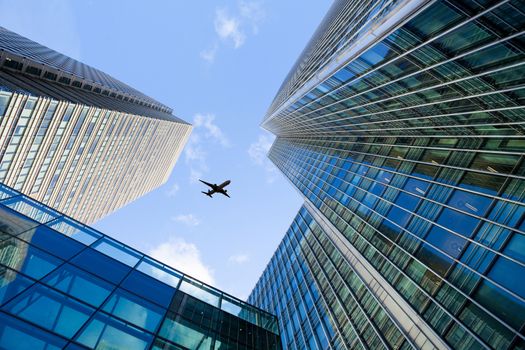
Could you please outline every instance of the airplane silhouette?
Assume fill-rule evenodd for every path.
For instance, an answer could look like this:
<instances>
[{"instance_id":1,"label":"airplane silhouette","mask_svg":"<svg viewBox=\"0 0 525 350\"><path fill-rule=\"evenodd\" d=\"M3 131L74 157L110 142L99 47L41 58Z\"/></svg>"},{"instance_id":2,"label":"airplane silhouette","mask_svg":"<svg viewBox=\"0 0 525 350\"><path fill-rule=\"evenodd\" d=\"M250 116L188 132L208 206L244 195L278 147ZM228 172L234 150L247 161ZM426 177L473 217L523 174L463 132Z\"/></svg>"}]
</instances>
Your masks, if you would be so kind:
<instances>
[{"instance_id":1,"label":"airplane silhouette","mask_svg":"<svg viewBox=\"0 0 525 350\"><path fill-rule=\"evenodd\" d=\"M198 180L201 182L205 184L211 188L211 190L206 191L208 192L200 191L204 194L210 197L211 199L213 194L218 193L222 194L230 198L230 197L227 193L227 189L223 189L231 183L231 180L227 180L221 184L220 185L214 184L209 183L202 180Z\"/></svg>"}]
</instances>

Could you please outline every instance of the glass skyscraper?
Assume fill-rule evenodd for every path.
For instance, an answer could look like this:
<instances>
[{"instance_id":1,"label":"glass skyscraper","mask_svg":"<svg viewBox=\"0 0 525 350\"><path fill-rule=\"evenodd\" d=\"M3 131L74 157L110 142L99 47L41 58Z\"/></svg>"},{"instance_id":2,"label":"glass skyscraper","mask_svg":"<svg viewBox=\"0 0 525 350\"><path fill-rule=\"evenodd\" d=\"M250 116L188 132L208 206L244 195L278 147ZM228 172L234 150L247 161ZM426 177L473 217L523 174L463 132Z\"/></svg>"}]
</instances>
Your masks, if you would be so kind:
<instances>
[{"instance_id":1,"label":"glass skyscraper","mask_svg":"<svg viewBox=\"0 0 525 350\"><path fill-rule=\"evenodd\" d=\"M0 348L11 350L98 349L153 350L212 349L220 350L241 349L281 349L276 317L169 267L10 188L0 184Z\"/></svg>"},{"instance_id":2,"label":"glass skyscraper","mask_svg":"<svg viewBox=\"0 0 525 350\"><path fill-rule=\"evenodd\" d=\"M456 1L394 0L336 1L280 88L262 124L277 136L268 156L303 195L305 203L248 299L254 304L278 315L284 349L411 349L525 349L525 87L525 1L460 0Z\"/></svg>"},{"instance_id":3,"label":"glass skyscraper","mask_svg":"<svg viewBox=\"0 0 525 350\"><path fill-rule=\"evenodd\" d=\"M44 203L60 210L84 222L91 223L132 201L166 182L191 132L191 125L172 115L171 109L101 71L70 58L10 31L0 26L0 181Z\"/></svg>"}]
</instances>

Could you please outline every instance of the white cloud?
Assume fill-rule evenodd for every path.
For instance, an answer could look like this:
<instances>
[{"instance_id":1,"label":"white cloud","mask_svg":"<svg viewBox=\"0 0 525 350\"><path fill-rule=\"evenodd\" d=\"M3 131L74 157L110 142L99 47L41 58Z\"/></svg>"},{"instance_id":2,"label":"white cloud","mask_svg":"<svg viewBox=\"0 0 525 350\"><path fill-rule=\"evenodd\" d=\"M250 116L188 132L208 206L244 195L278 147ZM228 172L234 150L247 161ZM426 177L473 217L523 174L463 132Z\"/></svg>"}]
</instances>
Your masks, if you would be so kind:
<instances>
[{"instance_id":1,"label":"white cloud","mask_svg":"<svg viewBox=\"0 0 525 350\"><path fill-rule=\"evenodd\" d=\"M246 31L246 27L251 27L255 36L259 31L259 25L265 18L266 14L261 2L255 1L247 1L241 0L233 11L227 8L220 8L216 10L214 21L214 29L221 42L227 42L233 44L234 49L240 48L246 41L248 37ZM210 63L214 62L218 48L218 44L216 43L211 49L201 51L200 57Z\"/></svg>"},{"instance_id":2,"label":"white cloud","mask_svg":"<svg viewBox=\"0 0 525 350\"><path fill-rule=\"evenodd\" d=\"M257 34L259 29L258 27L259 23L265 19L266 14L261 3L259 2L255 2L239 1L239 7L240 15L252 26L253 34Z\"/></svg>"},{"instance_id":3,"label":"white cloud","mask_svg":"<svg viewBox=\"0 0 525 350\"><path fill-rule=\"evenodd\" d=\"M175 197L180 188L178 184L176 183L174 183L170 189L166 192L166 195L171 198Z\"/></svg>"},{"instance_id":4,"label":"white cloud","mask_svg":"<svg viewBox=\"0 0 525 350\"><path fill-rule=\"evenodd\" d=\"M162 243L151 251L150 255L156 259L166 264L203 282L213 285L215 284L214 271L202 261L201 254L198 248L195 244L187 242L182 238L176 237L172 237L169 241Z\"/></svg>"},{"instance_id":5,"label":"white cloud","mask_svg":"<svg viewBox=\"0 0 525 350\"><path fill-rule=\"evenodd\" d=\"M219 37L223 40L229 40L233 41L234 47L236 49L242 46L246 40L246 36L243 30L240 28L241 24L240 19L234 16L230 16L226 9L217 9L214 22L215 30Z\"/></svg>"},{"instance_id":6,"label":"white cloud","mask_svg":"<svg viewBox=\"0 0 525 350\"><path fill-rule=\"evenodd\" d=\"M175 221L179 222L188 226L196 226L200 224L200 221L195 215L191 214L180 214L171 218Z\"/></svg>"},{"instance_id":7,"label":"white cloud","mask_svg":"<svg viewBox=\"0 0 525 350\"><path fill-rule=\"evenodd\" d=\"M268 133L260 134L257 141L251 144L248 149L248 154L253 163L263 168L266 174L266 182L271 183L275 181L277 174L277 170L273 163L268 159L267 154L269 151L273 142L274 137Z\"/></svg>"},{"instance_id":8,"label":"white cloud","mask_svg":"<svg viewBox=\"0 0 525 350\"><path fill-rule=\"evenodd\" d=\"M202 178L202 175L208 171L207 158L208 153L206 149L217 143L226 148L231 146L229 139L215 122L215 116L212 114L198 114L194 116L193 125L193 131L185 147L184 152L186 163L190 165L190 182L195 183Z\"/></svg>"},{"instance_id":9,"label":"white cloud","mask_svg":"<svg viewBox=\"0 0 525 350\"><path fill-rule=\"evenodd\" d=\"M209 139L219 142L222 146L226 147L230 147L230 142L228 138L224 134L220 128L214 123L215 116L211 114L197 114L194 119L194 128L204 128L205 132L205 137Z\"/></svg>"},{"instance_id":10,"label":"white cloud","mask_svg":"<svg viewBox=\"0 0 525 350\"><path fill-rule=\"evenodd\" d=\"M243 264L249 261L250 258L248 254L237 254L230 256L228 259L229 262L237 264Z\"/></svg>"},{"instance_id":11,"label":"white cloud","mask_svg":"<svg viewBox=\"0 0 525 350\"><path fill-rule=\"evenodd\" d=\"M200 56L202 59L210 63L212 63L215 61L215 57L218 50L218 45L216 42L211 48L201 51Z\"/></svg>"}]
</instances>

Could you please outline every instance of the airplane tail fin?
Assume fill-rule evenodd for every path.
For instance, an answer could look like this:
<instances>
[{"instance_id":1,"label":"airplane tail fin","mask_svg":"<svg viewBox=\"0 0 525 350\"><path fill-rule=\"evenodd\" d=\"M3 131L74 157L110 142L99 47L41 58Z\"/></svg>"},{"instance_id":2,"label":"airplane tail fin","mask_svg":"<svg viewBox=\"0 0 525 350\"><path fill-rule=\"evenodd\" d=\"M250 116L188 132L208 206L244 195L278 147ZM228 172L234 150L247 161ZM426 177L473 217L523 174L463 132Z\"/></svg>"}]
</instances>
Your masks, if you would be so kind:
<instances>
[{"instance_id":1,"label":"airplane tail fin","mask_svg":"<svg viewBox=\"0 0 525 350\"><path fill-rule=\"evenodd\" d=\"M200 192L210 197L211 198L213 197L207 192L202 191Z\"/></svg>"}]
</instances>

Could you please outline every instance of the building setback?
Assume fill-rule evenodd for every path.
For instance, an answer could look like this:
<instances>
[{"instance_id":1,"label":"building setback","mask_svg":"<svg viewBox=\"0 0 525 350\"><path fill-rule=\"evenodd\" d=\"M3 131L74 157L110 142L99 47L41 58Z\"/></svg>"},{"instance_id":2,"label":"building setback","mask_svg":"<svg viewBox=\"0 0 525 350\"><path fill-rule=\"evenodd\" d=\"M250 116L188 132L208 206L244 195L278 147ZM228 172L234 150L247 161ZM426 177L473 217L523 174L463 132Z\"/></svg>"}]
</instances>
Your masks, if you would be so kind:
<instances>
[{"instance_id":1,"label":"building setback","mask_svg":"<svg viewBox=\"0 0 525 350\"><path fill-rule=\"evenodd\" d=\"M191 125L172 115L171 109L104 73L12 32L0 26L0 181L32 197L64 212L84 222L92 223L166 182L191 131Z\"/></svg>"},{"instance_id":2,"label":"building setback","mask_svg":"<svg viewBox=\"0 0 525 350\"><path fill-rule=\"evenodd\" d=\"M336 1L280 88L262 124L277 136L268 156L305 198L304 204L247 301L278 315L284 349L434 349L525 349L525 165L524 161L525 139L525 2L517 1L438 0L360 1Z\"/></svg>"},{"instance_id":3,"label":"building setback","mask_svg":"<svg viewBox=\"0 0 525 350\"><path fill-rule=\"evenodd\" d=\"M276 317L169 267L87 226L12 189L0 184L0 348L12 350L98 349L155 350L194 349L206 350L221 349L281 349Z\"/></svg>"}]
</instances>

